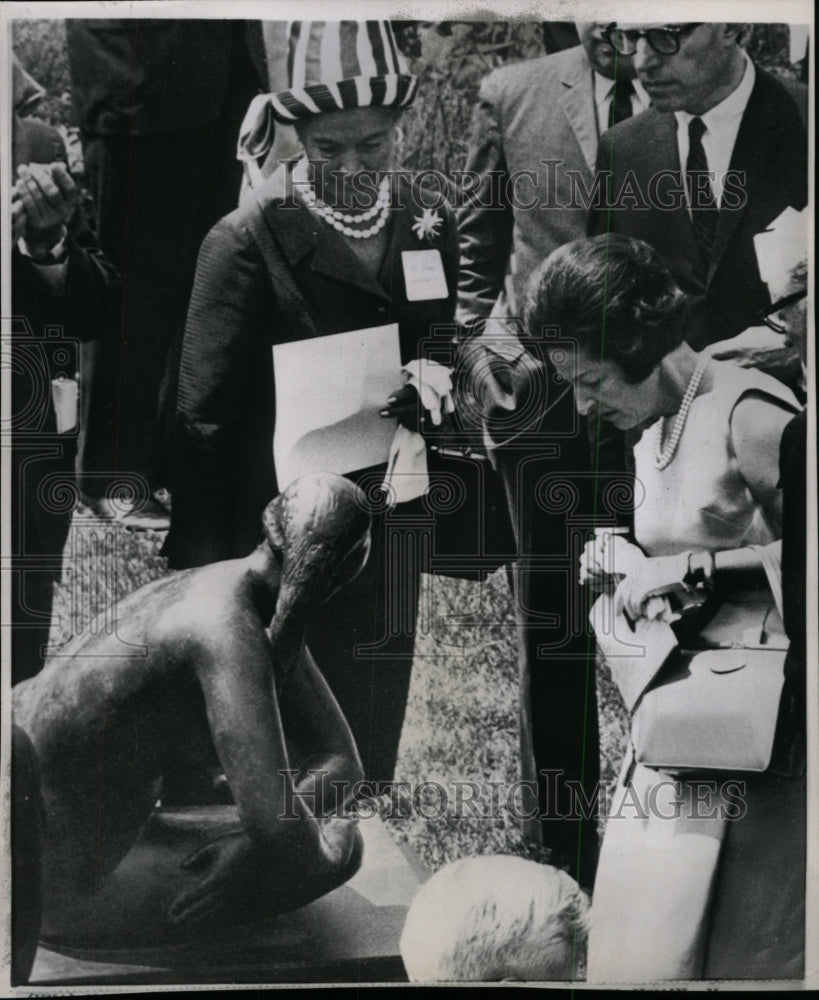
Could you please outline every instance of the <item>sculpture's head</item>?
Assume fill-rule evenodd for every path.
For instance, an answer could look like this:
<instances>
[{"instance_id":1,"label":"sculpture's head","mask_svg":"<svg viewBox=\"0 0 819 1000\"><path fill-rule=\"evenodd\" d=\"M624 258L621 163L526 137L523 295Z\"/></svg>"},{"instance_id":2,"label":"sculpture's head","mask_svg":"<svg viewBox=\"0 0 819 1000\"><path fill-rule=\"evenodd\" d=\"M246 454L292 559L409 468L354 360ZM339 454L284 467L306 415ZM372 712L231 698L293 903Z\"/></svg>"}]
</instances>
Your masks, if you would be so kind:
<instances>
[{"instance_id":1,"label":"sculpture's head","mask_svg":"<svg viewBox=\"0 0 819 1000\"><path fill-rule=\"evenodd\" d=\"M348 480L336 475L320 473L300 477L268 505L263 514L263 526L268 545L281 556L282 571L279 595L279 610L289 610L296 606L312 608L322 604L339 589L353 580L365 565L370 549L370 517L363 492Z\"/></svg>"}]
</instances>

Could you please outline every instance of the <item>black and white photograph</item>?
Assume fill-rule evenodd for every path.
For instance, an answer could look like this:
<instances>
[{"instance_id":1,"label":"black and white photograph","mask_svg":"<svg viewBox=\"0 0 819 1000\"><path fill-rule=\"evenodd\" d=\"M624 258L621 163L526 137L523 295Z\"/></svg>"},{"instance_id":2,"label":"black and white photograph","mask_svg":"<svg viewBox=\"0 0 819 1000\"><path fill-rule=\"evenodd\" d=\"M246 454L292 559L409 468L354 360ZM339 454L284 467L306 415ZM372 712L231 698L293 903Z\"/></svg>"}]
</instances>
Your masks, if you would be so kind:
<instances>
[{"instance_id":1,"label":"black and white photograph","mask_svg":"<svg viewBox=\"0 0 819 1000\"><path fill-rule=\"evenodd\" d=\"M806 0L521 3L245 0L11 3L0 10L2 266L1 750L3 996L247 987L538 983L557 988L802 989L819 986L819 566L814 298L814 7Z\"/></svg>"}]
</instances>

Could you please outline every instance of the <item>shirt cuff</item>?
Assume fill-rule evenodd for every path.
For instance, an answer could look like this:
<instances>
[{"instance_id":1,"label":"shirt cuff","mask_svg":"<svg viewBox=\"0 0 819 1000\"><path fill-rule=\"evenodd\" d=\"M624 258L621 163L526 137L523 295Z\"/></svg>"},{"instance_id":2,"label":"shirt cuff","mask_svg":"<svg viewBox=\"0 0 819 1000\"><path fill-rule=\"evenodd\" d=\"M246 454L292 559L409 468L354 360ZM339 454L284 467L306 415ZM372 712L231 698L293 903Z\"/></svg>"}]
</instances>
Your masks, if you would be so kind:
<instances>
[{"instance_id":1,"label":"shirt cuff","mask_svg":"<svg viewBox=\"0 0 819 1000\"><path fill-rule=\"evenodd\" d=\"M34 251L22 236L18 241L18 247L22 255L30 259L34 263L40 266L64 265L67 258L67 232L63 226L63 233L57 242L45 253Z\"/></svg>"}]
</instances>

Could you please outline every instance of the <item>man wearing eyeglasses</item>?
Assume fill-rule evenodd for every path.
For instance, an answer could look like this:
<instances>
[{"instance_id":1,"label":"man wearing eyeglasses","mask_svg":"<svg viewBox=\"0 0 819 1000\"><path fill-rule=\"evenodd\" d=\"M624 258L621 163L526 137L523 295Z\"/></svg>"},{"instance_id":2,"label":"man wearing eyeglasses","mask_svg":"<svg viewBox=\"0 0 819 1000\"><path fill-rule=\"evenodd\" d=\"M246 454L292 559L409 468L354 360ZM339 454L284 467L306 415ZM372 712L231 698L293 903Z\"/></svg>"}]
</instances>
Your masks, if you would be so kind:
<instances>
[{"instance_id":1,"label":"man wearing eyeglasses","mask_svg":"<svg viewBox=\"0 0 819 1000\"><path fill-rule=\"evenodd\" d=\"M783 85L751 61L741 44L747 25L725 23L635 24L617 22L606 31L608 40L622 58L632 58L638 76L652 100L651 110L610 130L601 140L597 163L598 175L609 181L607 194L591 214L591 233L616 232L646 240L663 254L692 305L688 342L698 350L710 345L715 356L759 367L790 382L799 376L798 358L782 348L781 338L760 332L759 319L771 302L766 284L760 278L752 239L788 206L801 210L807 202L807 138L796 104ZM723 346L720 342L736 336L755 326L754 333Z\"/></svg>"},{"instance_id":2,"label":"man wearing eyeglasses","mask_svg":"<svg viewBox=\"0 0 819 1000\"><path fill-rule=\"evenodd\" d=\"M594 818L575 819L566 781L581 785L588 800L593 798L598 779L595 683L585 675L594 665L593 643L583 631L587 616L586 597L567 581L577 576L561 563L567 551L567 514L535 499L538 483L567 480L583 491L592 481L586 429L576 426L571 393L553 377L541 346L539 362L532 360L505 319L522 316L527 280L537 266L558 246L584 235L598 139L612 124L643 111L650 103L627 58L619 56L605 38L606 22L575 22L580 45L533 60L499 68L483 79L473 121L458 220L461 256L457 319L486 332L476 344L471 371L485 405L481 414L507 494L519 554L514 577L517 622L520 632L522 777L533 782L540 774L539 795L544 822L524 822L524 836L536 842L542 838L559 864L566 862L584 886L590 886L597 853ZM556 774L558 790L548 787Z\"/></svg>"}]
</instances>

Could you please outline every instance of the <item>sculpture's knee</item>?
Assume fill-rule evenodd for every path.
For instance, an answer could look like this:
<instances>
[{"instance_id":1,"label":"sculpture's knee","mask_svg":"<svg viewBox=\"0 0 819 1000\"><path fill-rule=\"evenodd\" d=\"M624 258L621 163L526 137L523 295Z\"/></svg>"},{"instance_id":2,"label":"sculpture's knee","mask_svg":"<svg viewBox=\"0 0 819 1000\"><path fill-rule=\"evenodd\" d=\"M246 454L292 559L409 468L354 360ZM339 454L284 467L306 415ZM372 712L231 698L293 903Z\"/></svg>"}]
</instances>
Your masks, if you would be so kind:
<instances>
[{"instance_id":1,"label":"sculpture's knee","mask_svg":"<svg viewBox=\"0 0 819 1000\"><path fill-rule=\"evenodd\" d=\"M12 820L11 827L12 851L12 984L21 984L27 981L35 958L42 919L42 843L43 815L37 754L27 734L15 725L12 732Z\"/></svg>"}]
</instances>

